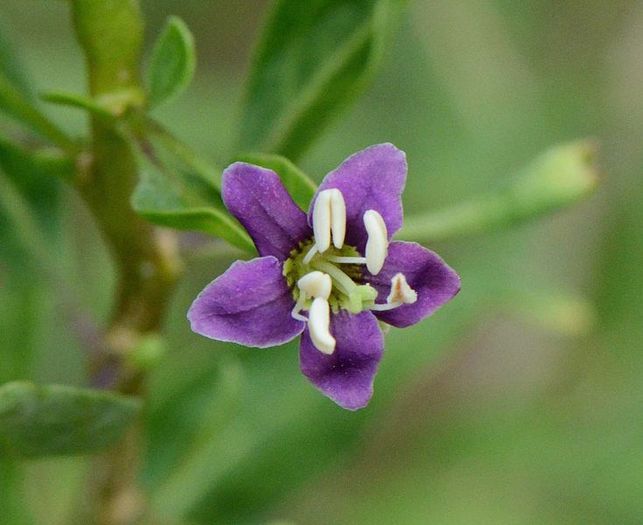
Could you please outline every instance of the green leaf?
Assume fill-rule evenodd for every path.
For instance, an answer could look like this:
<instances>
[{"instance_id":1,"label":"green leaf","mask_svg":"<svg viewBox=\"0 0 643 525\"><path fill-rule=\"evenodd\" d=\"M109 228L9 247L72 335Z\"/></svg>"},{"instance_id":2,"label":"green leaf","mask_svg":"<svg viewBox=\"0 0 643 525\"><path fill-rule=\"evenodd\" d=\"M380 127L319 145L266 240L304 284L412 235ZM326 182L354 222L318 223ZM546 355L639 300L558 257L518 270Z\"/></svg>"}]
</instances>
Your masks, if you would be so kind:
<instances>
[{"instance_id":1,"label":"green leaf","mask_svg":"<svg viewBox=\"0 0 643 525\"><path fill-rule=\"evenodd\" d=\"M67 149L74 149L75 145L71 139L55 125L27 98L25 94L12 84L8 78L0 72L0 111L4 112L32 130L34 132L60 146Z\"/></svg>"},{"instance_id":2,"label":"green leaf","mask_svg":"<svg viewBox=\"0 0 643 525\"><path fill-rule=\"evenodd\" d=\"M595 326L596 314L594 305L585 297L560 289L551 289L545 285L532 289L522 289L513 283L508 290L497 292L501 308L506 310L508 314L525 321L540 329L572 337L576 337L587 334Z\"/></svg>"},{"instance_id":3,"label":"green leaf","mask_svg":"<svg viewBox=\"0 0 643 525\"><path fill-rule=\"evenodd\" d=\"M132 197L133 208L140 214L153 223L181 230L195 230L219 237L250 253L255 253L254 245L245 231L226 211L213 178L207 178L199 171L189 165L173 151L164 148L148 139L137 142L141 168L140 181Z\"/></svg>"},{"instance_id":4,"label":"green leaf","mask_svg":"<svg viewBox=\"0 0 643 525\"><path fill-rule=\"evenodd\" d=\"M274 154L251 153L237 156L235 160L249 163L273 170L277 173L293 199L302 209L307 210L317 187L315 183L301 170L287 158Z\"/></svg>"},{"instance_id":5,"label":"green leaf","mask_svg":"<svg viewBox=\"0 0 643 525\"><path fill-rule=\"evenodd\" d=\"M83 454L98 451L118 441L127 427L131 424L141 408L141 403L138 399L108 392L57 385L38 386L27 382L11 382L0 387L0 446L10 453L23 457L30 458L57 455Z\"/></svg>"},{"instance_id":6,"label":"green leaf","mask_svg":"<svg viewBox=\"0 0 643 525\"><path fill-rule=\"evenodd\" d=\"M281 0L276 2L255 57L241 124L240 150L258 150L275 152L296 160L301 154L334 118L363 92L378 67L405 0L380 0L369 2L361 0L315 0L309 3L296 0Z\"/></svg>"},{"instance_id":7,"label":"green leaf","mask_svg":"<svg viewBox=\"0 0 643 525\"><path fill-rule=\"evenodd\" d=\"M72 179L75 173L74 162L59 149L51 147L42 147L30 149L14 142L0 135L0 165L22 190L29 188L28 193L42 192L47 182L55 183L55 178Z\"/></svg>"},{"instance_id":8,"label":"green leaf","mask_svg":"<svg viewBox=\"0 0 643 525\"><path fill-rule=\"evenodd\" d=\"M15 119L32 131L62 147L73 149L75 144L37 108L34 102L32 90L27 80L27 76L16 54L7 37L4 25L0 22L0 111Z\"/></svg>"},{"instance_id":9,"label":"green leaf","mask_svg":"<svg viewBox=\"0 0 643 525\"><path fill-rule=\"evenodd\" d=\"M0 71L12 86L18 89L29 98L31 98L31 90L24 67L21 63L14 47L7 36L8 31L4 22L0 19Z\"/></svg>"},{"instance_id":10,"label":"green leaf","mask_svg":"<svg viewBox=\"0 0 643 525\"><path fill-rule=\"evenodd\" d=\"M106 119L110 119L114 118L114 114L108 109L92 98L83 95L53 91L51 92L42 93L40 96L44 101L59 105L77 108L85 110L99 117Z\"/></svg>"},{"instance_id":11,"label":"green leaf","mask_svg":"<svg viewBox=\"0 0 643 525\"><path fill-rule=\"evenodd\" d=\"M24 214L34 215L37 221L33 221L34 228L40 229L50 238L58 228L58 222L59 178L72 179L75 173L74 162L58 149L49 147L33 149L28 149L0 135L0 167L6 176L11 180L12 186L17 194L12 201L5 194L0 199L0 203L5 203L12 208L19 206L15 199L19 198L24 206ZM4 229L0 225L0 233Z\"/></svg>"},{"instance_id":12,"label":"green leaf","mask_svg":"<svg viewBox=\"0 0 643 525\"><path fill-rule=\"evenodd\" d=\"M146 75L150 106L155 107L179 95L190 83L194 74L196 59L195 49L193 36L184 22L176 16L168 17L167 22L154 47L150 63Z\"/></svg>"},{"instance_id":13,"label":"green leaf","mask_svg":"<svg viewBox=\"0 0 643 525\"><path fill-rule=\"evenodd\" d=\"M5 138L0 135L0 258L24 272L25 255L29 254L38 264L39 269L55 270L56 266L51 264L51 245L58 231L59 193L60 182L56 177L71 178L74 174L74 164L60 150L53 148L41 148L29 150Z\"/></svg>"},{"instance_id":14,"label":"green leaf","mask_svg":"<svg viewBox=\"0 0 643 525\"><path fill-rule=\"evenodd\" d=\"M504 228L509 228L554 212L572 205L591 194L597 186L598 178L595 160L595 145L590 141L580 141L551 148L524 168L506 187L475 197L449 208L409 217L399 236L411 240L440 240L465 235L478 234Z\"/></svg>"}]
</instances>

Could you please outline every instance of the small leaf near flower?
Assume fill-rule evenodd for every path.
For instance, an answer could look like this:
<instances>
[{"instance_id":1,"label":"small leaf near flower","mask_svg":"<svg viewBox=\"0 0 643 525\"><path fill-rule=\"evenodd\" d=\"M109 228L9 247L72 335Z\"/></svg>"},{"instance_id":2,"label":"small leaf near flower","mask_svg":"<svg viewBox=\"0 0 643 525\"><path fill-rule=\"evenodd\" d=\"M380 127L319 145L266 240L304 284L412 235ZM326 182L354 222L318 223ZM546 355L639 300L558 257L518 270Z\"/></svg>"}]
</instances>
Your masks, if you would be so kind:
<instances>
[{"instance_id":1,"label":"small leaf near flower","mask_svg":"<svg viewBox=\"0 0 643 525\"><path fill-rule=\"evenodd\" d=\"M249 253L253 253L254 249L250 238L225 209L213 176L209 179L202 173L190 166L153 137L134 143L138 156L140 168L140 180L132 196L131 200L134 210L153 223L181 230L191 230L203 232L223 239Z\"/></svg>"},{"instance_id":2,"label":"small leaf near flower","mask_svg":"<svg viewBox=\"0 0 643 525\"><path fill-rule=\"evenodd\" d=\"M296 165L286 158L275 154L250 153L239 155L234 160L245 162L273 170L278 174L282 182L296 203L302 208L308 207L317 187L315 183L300 169Z\"/></svg>"},{"instance_id":3,"label":"small leaf near flower","mask_svg":"<svg viewBox=\"0 0 643 525\"><path fill-rule=\"evenodd\" d=\"M150 107L155 107L179 95L190 83L194 73L196 61L194 39L186 24L178 17L173 16L168 18L167 22L155 45L146 76Z\"/></svg>"}]
</instances>

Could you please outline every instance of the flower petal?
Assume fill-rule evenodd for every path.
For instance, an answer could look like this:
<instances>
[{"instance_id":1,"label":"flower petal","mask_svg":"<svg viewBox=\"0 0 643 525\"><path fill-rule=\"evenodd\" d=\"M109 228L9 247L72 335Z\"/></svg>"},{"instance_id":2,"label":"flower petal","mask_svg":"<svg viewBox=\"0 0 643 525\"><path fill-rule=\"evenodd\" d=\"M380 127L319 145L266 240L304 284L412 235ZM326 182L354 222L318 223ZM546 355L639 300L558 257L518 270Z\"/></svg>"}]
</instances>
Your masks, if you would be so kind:
<instances>
[{"instance_id":1,"label":"flower petal","mask_svg":"<svg viewBox=\"0 0 643 525\"><path fill-rule=\"evenodd\" d=\"M343 408L354 410L366 407L373 393L373 382L383 351L383 336L376 319L369 311L354 315L342 311L332 316L330 330L337 342L333 355L326 355L316 349L311 340L307 328L302 336L300 347L300 365L302 373L323 393Z\"/></svg>"},{"instance_id":2,"label":"flower petal","mask_svg":"<svg viewBox=\"0 0 643 525\"><path fill-rule=\"evenodd\" d=\"M223 172L222 195L225 205L246 229L252 238L261 256L272 255L284 261L299 242L312 237L312 232L306 221L306 215L294 202L283 185L277 174L273 171L242 162L235 162Z\"/></svg>"},{"instance_id":3,"label":"flower petal","mask_svg":"<svg viewBox=\"0 0 643 525\"><path fill-rule=\"evenodd\" d=\"M287 342L302 332L305 324L292 318L291 313L294 303L291 293L282 274L282 264L275 257L269 256L246 261L237 261L223 274L208 285L194 301L188 313L193 332L221 341L235 342L243 345L263 348Z\"/></svg>"},{"instance_id":4,"label":"flower petal","mask_svg":"<svg viewBox=\"0 0 643 525\"><path fill-rule=\"evenodd\" d=\"M363 221L363 214L370 209L377 211L383 218L387 228L389 241L402 225L403 215L401 196L406 180L407 166L405 153L389 143L372 146L354 154L324 178L311 204L308 219L312 225L312 212L316 198L320 191L336 188L342 192L345 201L347 218L346 231L346 243L355 246L363 253L367 238L367 234Z\"/></svg>"},{"instance_id":5,"label":"flower petal","mask_svg":"<svg viewBox=\"0 0 643 525\"><path fill-rule=\"evenodd\" d=\"M410 304L405 304L392 310L374 313L380 320L397 327L405 327L416 323L428 316L455 296L460 291L460 279L457 273L451 268L435 253L416 243L397 241L393 241L389 246L389 252L383 268L376 277L367 273L364 279L375 287L378 292L377 303L385 303L390 290L392 277L398 273L403 273L409 286L417 292L417 302Z\"/></svg>"}]
</instances>

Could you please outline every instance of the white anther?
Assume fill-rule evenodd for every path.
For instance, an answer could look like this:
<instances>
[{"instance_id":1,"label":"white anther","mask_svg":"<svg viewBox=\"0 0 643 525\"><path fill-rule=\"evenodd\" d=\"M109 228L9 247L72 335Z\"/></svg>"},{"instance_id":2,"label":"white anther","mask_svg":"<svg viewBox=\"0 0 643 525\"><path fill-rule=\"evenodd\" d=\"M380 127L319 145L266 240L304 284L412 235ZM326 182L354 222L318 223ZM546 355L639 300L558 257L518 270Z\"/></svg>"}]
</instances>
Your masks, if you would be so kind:
<instances>
[{"instance_id":1,"label":"white anther","mask_svg":"<svg viewBox=\"0 0 643 525\"><path fill-rule=\"evenodd\" d=\"M395 303L400 304L411 304L417 302L417 293L408 284L405 277L402 273L396 273L391 280L391 291L387 298L387 303L391 304Z\"/></svg>"},{"instance_id":2,"label":"white anther","mask_svg":"<svg viewBox=\"0 0 643 525\"><path fill-rule=\"evenodd\" d=\"M323 298L319 297L314 299L310 308L309 313L308 326L311 339L314 346L321 352L325 354L330 355L334 352L336 341L329 331L330 321L330 307L328 301Z\"/></svg>"},{"instance_id":3,"label":"white anther","mask_svg":"<svg viewBox=\"0 0 643 525\"><path fill-rule=\"evenodd\" d=\"M330 295L332 287L332 282L329 275L319 271L312 271L299 279L297 283L298 288L308 296L310 297L327 299Z\"/></svg>"},{"instance_id":4,"label":"white anther","mask_svg":"<svg viewBox=\"0 0 643 525\"><path fill-rule=\"evenodd\" d=\"M331 209L330 205L331 195L329 189L319 193L314 205L313 214L313 229L315 240L315 245L319 253L322 253L329 248L331 240Z\"/></svg>"},{"instance_id":5,"label":"white anther","mask_svg":"<svg viewBox=\"0 0 643 525\"><path fill-rule=\"evenodd\" d=\"M368 271L373 275L378 275L383 266L388 253L388 246L387 229L384 221L381 215L376 211L371 209L366 211L363 216L363 220L368 236L365 252L366 264Z\"/></svg>"},{"instance_id":6,"label":"white anther","mask_svg":"<svg viewBox=\"0 0 643 525\"><path fill-rule=\"evenodd\" d=\"M341 191L337 189L331 189L331 198L330 202L331 208L331 228L333 243L337 249L341 249L344 242L346 231L346 205Z\"/></svg>"},{"instance_id":7,"label":"white anther","mask_svg":"<svg viewBox=\"0 0 643 525\"><path fill-rule=\"evenodd\" d=\"M339 249L343 246L346 230L346 210L344 198L340 190L336 189L322 190L316 199L313 211L313 229L315 240L315 245L319 253L323 253L330 247L331 237L331 231L334 246Z\"/></svg>"}]
</instances>

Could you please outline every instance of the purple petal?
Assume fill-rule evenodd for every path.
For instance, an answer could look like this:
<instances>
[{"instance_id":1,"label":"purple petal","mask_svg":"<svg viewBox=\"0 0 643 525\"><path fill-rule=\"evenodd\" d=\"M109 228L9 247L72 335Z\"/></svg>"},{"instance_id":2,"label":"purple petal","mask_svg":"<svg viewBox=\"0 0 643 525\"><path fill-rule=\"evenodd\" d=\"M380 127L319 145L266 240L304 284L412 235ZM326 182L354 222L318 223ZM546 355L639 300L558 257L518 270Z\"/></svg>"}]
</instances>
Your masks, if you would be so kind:
<instances>
[{"instance_id":1,"label":"purple petal","mask_svg":"<svg viewBox=\"0 0 643 525\"><path fill-rule=\"evenodd\" d=\"M378 291L377 303L385 303L391 287L391 278L398 273L404 274L408 283L417 293L417 301L412 304L406 304L392 310L383 312L373 312L380 320L397 327L405 327L416 323L428 316L455 296L460 291L460 279L457 273L451 268L435 253L416 243L395 241L389 245L389 252L383 268L377 276L365 275L365 281L371 283Z\"/></svg>"},{"instance_id":2,"label":"purple petal","mask_svg":"<svg viewBox=\"0 0 643 525\"><path fill-rule=\"evenodd\" d=\"M401 196L406 180L407 166L405 153L391 144L387 143L372 146L354 154L343 162L340 166L325 177L317 191L336 188L342 192L346 203L347 219L346 243L355 246L363 252L367 239L367 235L363 222L363 213L370 209L376 210L383 218L387 227L389 239L402 227L403 215ZM312 210L316 199L316 195L311 204L308 220L312 224Z\"/></svg>"},{"instance_id":3,"label":"purple petal","mask_svg":"<svg viewBox=\"0 0 643 525\"><path fill-rule=\"evenodd\" d=\"M300 347L300 364L302 372L319 390L342 407L351 410L357 410L367 405L373 393L373 382L383 351L383 337L376 319L369 311L354 315L343 311L331 317L331 332L337 342L333 355L326 355L316 349L311 340L307 328L302 336Z\"/></svg>"},{"instance_id":4,"label":"purple petal","mask_svg":"<svg viewBox=\"0 0 643 525\"><path fill-rule=\"evenodd\" d=\"M306 215L293 201L276 173L270 170L242 162L235 162L223 172L222 195L225 205L246 229L252 238L261 256L272 255L284 261L299 242L312 237L312 232L306 221Z\"/></svg>"},{"instance_id":5,"label":"purple petal","mask_svg":"<svg viewBox=\"0 0 643 525\"><path fill-rule=\"evenodd\" d=\"M209 284L194 301L188 313L192 330L197 333L216 340L263 348L287 342L302 332L305 324L292 318L291 313L294 303L291 293L282 274L282 264L275 257L269 256L246 261L237 261L222 275Z\"/></svg>"}]
</instances>

